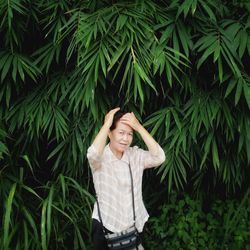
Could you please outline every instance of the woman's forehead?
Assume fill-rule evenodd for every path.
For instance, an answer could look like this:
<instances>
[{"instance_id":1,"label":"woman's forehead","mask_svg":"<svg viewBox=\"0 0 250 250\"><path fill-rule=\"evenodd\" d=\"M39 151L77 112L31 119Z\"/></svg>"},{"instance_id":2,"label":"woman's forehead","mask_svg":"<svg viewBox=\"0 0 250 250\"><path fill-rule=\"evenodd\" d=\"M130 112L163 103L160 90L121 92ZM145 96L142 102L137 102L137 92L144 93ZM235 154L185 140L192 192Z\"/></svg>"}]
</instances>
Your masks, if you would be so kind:
<instances>
[{"instance_id":1,"label":"woman's forehead","mask_svg":"<svg viewBox=\"0 0 250 250\"><path fill-rule=\"evenodd\" d=\"M118 121L116 125L116 130L122 130L128 132L133 132L133 130L129 125L125 124L120 121Z\"/></svg>"}]
</instances>

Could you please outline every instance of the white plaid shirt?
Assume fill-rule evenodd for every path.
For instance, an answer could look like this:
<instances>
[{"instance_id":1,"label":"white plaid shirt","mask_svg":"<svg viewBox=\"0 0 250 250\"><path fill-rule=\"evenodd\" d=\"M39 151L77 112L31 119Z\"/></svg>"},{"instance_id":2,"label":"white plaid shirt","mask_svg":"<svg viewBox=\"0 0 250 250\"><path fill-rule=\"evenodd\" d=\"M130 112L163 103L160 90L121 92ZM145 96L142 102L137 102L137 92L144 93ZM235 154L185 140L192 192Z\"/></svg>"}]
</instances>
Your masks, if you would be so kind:
<instances>
[{"instance_id":1,"label":"white plaid shirt","mask_svg":"<svg viewBox=\"0 0 250 250\"><path fill-rule=\"evenodd\" d=\"M163 163L165 159L165 154L162 148L159 145L159 150L157 155L151 155L149 151L142 150L136 146L128 148L123 154L122 158L119 160L112 152L108 144L105 148L101 157L98 157L94 145L91 145L88 149L87 156L92 171L94 184L100 208L103 225L109 230L113 232L119 232L128 228L133 225L133 212L131 186L131 182L129 168L130 163L133 178L134 194L135 208L136 222L136 226L139 232L142 232L143 227L149 216L144 205L142 197L142 183L143 171L145 168L156 167ZM95 203L92 217L100 221L97 208L97 204Z\"/></svg>"}]
</instances>

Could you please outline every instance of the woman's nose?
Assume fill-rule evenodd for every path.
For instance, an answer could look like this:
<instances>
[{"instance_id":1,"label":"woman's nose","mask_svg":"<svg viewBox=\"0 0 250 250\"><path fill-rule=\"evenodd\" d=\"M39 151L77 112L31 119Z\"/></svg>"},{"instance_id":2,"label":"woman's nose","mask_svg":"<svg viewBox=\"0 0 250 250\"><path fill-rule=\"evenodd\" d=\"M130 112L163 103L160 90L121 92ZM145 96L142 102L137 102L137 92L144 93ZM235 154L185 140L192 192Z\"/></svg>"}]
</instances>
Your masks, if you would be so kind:
<instances>
[{"instance_id":1,"label":"woman's nose","mask_svg":"<svg viewBox=\"0 0 250 250\"><path fill-rule=\"evenodd\" d=\"M128 141L128 135L125 134L123 137L124 142L125 141Z\"/></svg>"}]
</instances>

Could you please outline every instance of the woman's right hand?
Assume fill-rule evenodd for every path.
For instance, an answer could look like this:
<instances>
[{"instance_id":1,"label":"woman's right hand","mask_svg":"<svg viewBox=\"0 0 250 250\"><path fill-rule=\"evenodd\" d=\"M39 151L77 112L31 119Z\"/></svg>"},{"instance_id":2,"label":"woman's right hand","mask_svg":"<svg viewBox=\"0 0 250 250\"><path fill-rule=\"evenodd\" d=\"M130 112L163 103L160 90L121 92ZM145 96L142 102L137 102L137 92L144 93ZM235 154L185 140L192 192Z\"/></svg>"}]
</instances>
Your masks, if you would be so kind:
<instances>
[{"instance_id":1,"label":"woman's right hand","mask_svg":"<svg viewBox=\"0 0 250 250\"><path fill-rule=\"evenodd\" d=\"M105 118L104 123L102 127L96 136L92 144L95 146L97 156L100 157L103 153L105 147L108 134L110 128L113 122L114 114L120 109L118 106L117 108L110 110L105 116Z\"/></svg>"},{"instance_id":2,"label":"woman's right hand","mask_svg":"<svg viewBox=\"0 0 250 250\"><path fill-rule=\"evenodd\" d=\"M110 110L105 116L104 125L108 127L109 128L110 128L113 122L114 115L119 109L120 111L120 107L117 107L117 108Z\"/></svg>"}]
</instances>

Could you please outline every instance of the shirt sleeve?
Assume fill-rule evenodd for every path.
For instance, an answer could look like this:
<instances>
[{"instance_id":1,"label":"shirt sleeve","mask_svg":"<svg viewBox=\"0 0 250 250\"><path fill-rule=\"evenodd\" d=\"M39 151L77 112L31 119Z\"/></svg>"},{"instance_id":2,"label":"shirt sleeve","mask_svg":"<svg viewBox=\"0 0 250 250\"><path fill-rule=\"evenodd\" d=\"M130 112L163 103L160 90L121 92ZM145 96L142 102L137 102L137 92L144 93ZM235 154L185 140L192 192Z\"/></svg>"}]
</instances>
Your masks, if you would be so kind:
<instances>
[{"instance_id":1,"label":"shirt sleeve","mask_svg":"<svg viewBox=\"0 0 250 250\"><path fill-rule=\"evenodd\" d=\"M93 144L88 148L87 153L87 158L89 162L90 166L92 170L96 170L100 168L101 166L101 161L102 157L97 154L97 151L94 145Z\"/></svg>"},{"instance_id":2,"label":"shirt sleeve","mask_svg":"<svg viewBox=\"0 0 250 250\"><path fill-rule=\"evenodd\" d=\"M165 158L165 153L163 149L161 148L159 144L158 145L158 152L154 155L150 153L150 152L146 150L140 149L140 155L142 163L143 161L144 168L149 168L156 167L160 165L164 162L166 157Z\"/></svg>"}]
</instances>

